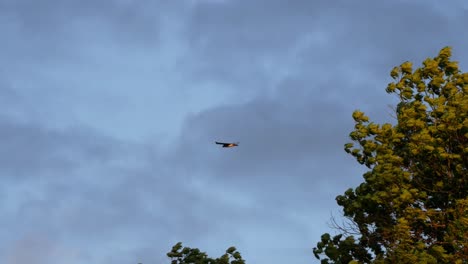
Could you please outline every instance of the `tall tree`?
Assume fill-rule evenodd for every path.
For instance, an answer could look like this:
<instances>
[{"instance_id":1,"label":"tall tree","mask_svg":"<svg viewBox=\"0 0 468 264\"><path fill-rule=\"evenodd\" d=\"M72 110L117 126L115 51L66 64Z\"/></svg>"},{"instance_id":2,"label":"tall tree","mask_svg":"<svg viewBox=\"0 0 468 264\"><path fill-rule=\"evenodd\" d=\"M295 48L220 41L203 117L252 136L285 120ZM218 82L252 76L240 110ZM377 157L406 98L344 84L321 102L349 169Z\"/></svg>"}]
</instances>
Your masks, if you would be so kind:
<instances>
[{"instance_id":1,"label":"tall tree","mask_svg":"<svg viewBox=\"0 0 468 264\"><path fill-rule=\"evenodd\" d=\"M395 125L370 122L368 117L361 111L354 111L355 129L349 134L353 142L345 145L345 151L355 157L359 163L365 165L370 170L363 175L365 181L354 189L350 189L336 198L337 202L343 209L344 215L355 225L357 236L342 234L332 237L328 234L324 234L313 251L316 258L322 258L322 263L468 263L468 118L468 73L463 73L459 70L457 62L451 60L451 47L445 47L439 53L437 57L425 59L421 68L414 70L411 62L405 62L392 70L390 75L394 80L386 89L387 93L397 95L400 100L395 112L397 121Z\"/></svg>"}]
</instances>

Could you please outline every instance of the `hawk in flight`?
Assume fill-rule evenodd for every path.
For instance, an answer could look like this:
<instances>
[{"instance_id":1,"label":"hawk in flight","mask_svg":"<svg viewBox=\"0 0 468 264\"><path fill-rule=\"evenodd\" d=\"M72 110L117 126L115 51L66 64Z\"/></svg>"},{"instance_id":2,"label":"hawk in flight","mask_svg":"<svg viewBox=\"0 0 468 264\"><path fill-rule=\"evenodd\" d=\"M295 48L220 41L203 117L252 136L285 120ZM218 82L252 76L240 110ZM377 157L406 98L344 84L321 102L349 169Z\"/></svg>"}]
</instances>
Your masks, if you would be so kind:
<instances>
[{"instance_id":1,"label":"hawk in flight","mask_svg":"<svg viewBox=\"0 0 468 264\"><path fill-rule=\"evenodd\" d=\"M222 145L223 148L237 147L239 144L239 142L233 143L216 142L215 142L216 144L221 145Z\"/></svg>"}]
</instances>

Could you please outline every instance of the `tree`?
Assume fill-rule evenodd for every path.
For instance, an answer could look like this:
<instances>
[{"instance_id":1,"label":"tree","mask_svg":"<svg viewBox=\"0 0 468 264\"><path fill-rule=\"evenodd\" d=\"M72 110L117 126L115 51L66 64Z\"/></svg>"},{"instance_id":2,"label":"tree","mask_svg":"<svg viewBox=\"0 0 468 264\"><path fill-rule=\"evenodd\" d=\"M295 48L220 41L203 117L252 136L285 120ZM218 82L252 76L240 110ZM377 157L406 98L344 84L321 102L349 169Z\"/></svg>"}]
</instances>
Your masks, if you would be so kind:
<instances>
[{"instance_id":1,"label":"tree","mask_svg":"<svg viewBox=\"0 0 468 264\"><path fill-rule=\"evenodd\" d=\"M355 157L357 161L370 169L363 176L364 182L354 189L349 189L342 195L337 196L336 201L343 209L344 216L352 222L359 234L355 236L342 234L332 237L328 234L322 235L321 240L313 250L315 256L323 263L468 263L468 118L468 73L463 73L459 70L457 62L451 60L451 47L445 47L439 53L437 57L425 59L421 68L414 70L411 62L405 62L392 70L390 75L395 80L387 86L386 93L398 95L400 101L396 109L396 125L372 123L362 111L354 111L355 129L349 134L353 142L345 145L345 151Z\"/></svg>"},{"instance_id":2,"label":"tree","mask_svg":"<svg viewBox=\"0 0 468 264\"><path fill-rule=\"evenodd\" d=\"M227 249L225 254L220 257L215 259L209 258L205 252L201 252L200 250L196 248L182 247L182 243L180 242L173 246L172 250L167 255L171 260L171 264L245 264L245 262L242 258L241 254L237 251L235 247L231 247Z\"/></svg>"}]
</instances>

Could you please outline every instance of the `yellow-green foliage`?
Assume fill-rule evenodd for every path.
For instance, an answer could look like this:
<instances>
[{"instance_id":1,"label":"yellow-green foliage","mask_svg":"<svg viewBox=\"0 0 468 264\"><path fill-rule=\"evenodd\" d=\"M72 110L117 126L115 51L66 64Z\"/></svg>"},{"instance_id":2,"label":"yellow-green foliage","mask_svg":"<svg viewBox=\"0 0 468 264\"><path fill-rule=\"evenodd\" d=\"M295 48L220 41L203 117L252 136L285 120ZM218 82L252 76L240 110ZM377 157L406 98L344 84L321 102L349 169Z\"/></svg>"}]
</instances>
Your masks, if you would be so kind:
<instances>
[{"instance_id":1,"label":"yellow-green foliage","mask_svg":"<svg viewBox=\"0 0 468 264\"><path fill-rule=\"evenodd\" d=\"M340 240L333 244L332 240L313 249L317 255L325 253L325 263L341 263L338 257L348 256L347 261L353 260L368 263L468 263L468 107L468 73L463 73L459 70L457 62L451 61L451 49L445 46L436 57L426 59L421 67L414 70L411 62L405 62L392 70L390 75L395 80L388 85L386 91L399 96L400 101L396 109L397 124L375 124L362 112L354 111L355 129L349 134L354 143L345 144L345 150L356 158L358 162L370 168L364 176L365 181L359 186L337 197L338 204L343 207L344 214L357 225L361 237L353 247L340 248ZM333 257L326 254L326 248L332 246L336 248ZM372 251L373 255L363 253Z\"/></svg>"}]
</instances>

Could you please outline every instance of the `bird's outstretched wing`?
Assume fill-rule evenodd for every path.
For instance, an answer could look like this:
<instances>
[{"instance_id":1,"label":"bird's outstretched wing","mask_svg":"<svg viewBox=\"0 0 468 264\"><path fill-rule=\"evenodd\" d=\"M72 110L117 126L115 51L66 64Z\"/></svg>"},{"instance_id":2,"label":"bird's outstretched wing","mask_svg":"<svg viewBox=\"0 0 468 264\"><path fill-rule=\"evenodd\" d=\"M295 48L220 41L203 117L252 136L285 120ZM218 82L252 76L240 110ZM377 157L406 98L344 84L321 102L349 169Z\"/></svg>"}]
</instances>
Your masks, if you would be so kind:
<instances>
[{"instance_id":1,"label":"bird's outstretched wing","mask_svg":"<svg viewBox=\"0 0 468 264\"><path fill-rule=\"evenodd\" d=\"M216 142L214 143L221 145L226 145L230 143Z\"/></svg>"}]
</instances>

